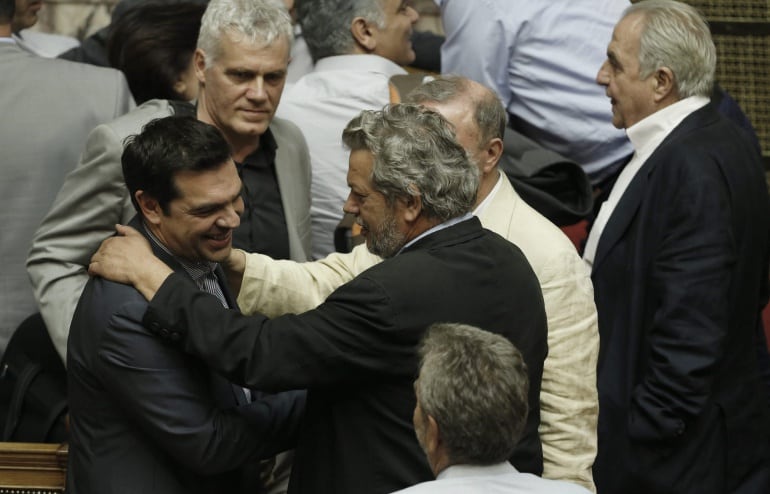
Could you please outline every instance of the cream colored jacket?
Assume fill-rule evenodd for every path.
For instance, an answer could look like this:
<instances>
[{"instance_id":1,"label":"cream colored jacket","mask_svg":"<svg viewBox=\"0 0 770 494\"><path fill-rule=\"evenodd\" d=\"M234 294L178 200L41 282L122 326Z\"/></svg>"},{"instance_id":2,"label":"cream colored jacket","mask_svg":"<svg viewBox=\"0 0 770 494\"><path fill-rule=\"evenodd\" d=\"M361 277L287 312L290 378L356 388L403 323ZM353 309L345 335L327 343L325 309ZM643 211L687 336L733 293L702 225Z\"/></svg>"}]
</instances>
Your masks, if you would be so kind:
<instances>
[{"instance_id":1,"label":"cream colored jacket","mask_svg":"<svg viewBox=\"0 0 770 494\"><path fill-rule=\"evenodd\" d=\"M599 345L597 318L590 274L569 239L554 225L524 202L514 190L505 175L501 174L503 183L479 218L484 227L499 234L518 246L529 261L541 284L548 324L548 340L549 352L544 364L541 391L541 422L539 430L543 447L544 465L543 477L578 483L594 491L591 469L596 453L596 430L598 411L596 368ZM287 313L300 313L315 307L337 288L382 260L368 252L363 244L348 254L333 254L316 262L300 263L276 260L257 254L248 254L242 286L238 300L242 311L247 314L257 312L273 317Z\"/></svg>"}]
</instances>

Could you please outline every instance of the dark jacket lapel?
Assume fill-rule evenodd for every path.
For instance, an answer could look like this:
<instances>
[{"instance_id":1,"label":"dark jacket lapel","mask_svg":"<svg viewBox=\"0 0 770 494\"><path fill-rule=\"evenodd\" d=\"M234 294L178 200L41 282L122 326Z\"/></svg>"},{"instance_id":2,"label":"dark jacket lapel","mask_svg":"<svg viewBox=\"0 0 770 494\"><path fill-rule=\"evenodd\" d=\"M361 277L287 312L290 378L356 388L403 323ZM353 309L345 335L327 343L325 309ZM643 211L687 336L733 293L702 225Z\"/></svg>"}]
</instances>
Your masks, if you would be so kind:
<instances>
[{"instance_id":1,"label":"dark jacket lapel","mask_svg":"<svg viewBox=\"0 0 770 494\"><path fill-rule=\"evenodd\" d=\"M211 389L217 400L222 408L227 408L238 405L243 405L249 403L242 388L231 383L216 373L210 372L210 377ZM186 271L178 261L171 255L162 249L152 241L146 232L140 215L135 215L129 223L129 225L141 233L149 242L154 254L176 272L180 272L189 277ZM227 285L223 269L218 265L215 272L226 300L230 308L237 309L237 304Z\"/></svg>"},{"instance_id":2,"label":"dark jacket lapel","mask_svg":"<svg viewBox=\"0 0 770 494\"><path fill-rule=\"evenodd\" d=\"M593 271L596 271L612 249L624 235L639 208L650 178L655 169L661 161L661 157L667 153L666 148L681 137L696 129L705 126L716 117L710 105L706 105L688 116L669 134L646 161L631 182L618 203L607 223L597 246L597 250L593 265Z\"/></svg>"}]
</instances>

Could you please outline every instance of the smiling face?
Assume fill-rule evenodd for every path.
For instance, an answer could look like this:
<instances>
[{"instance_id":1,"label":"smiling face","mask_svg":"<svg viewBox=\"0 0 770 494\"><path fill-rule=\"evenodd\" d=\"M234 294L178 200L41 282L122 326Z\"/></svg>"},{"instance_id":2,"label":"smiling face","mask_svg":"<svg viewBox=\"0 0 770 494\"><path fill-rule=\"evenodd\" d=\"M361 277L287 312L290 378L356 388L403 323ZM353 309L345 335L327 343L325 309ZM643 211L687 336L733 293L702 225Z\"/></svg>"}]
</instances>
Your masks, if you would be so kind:
<instances>
[{"instance_id":1,"label":"smiling face","mask_svg":"<svg viewBox=\"0 0 770 494\"><path fill-rule=\"evenodd\" d=\"M404 206L402 201L397 200L393 205L389 205L385 196L381 193L374 189L371 179L374 159L372 153L366 150L355 150L350 152L349 167L347 178L350 192L343 208L345 212L356 215L356 222L361 226L368 250L374 254L386 258L394 256L406 242L406 235L399 220Z\"/></svg>"},{"instance_id":2,"label":"smiling face","mask_svg":"<svg viewBox=\"0 0 770 494\"><path fill-rule=\"evenodd\" d=\"M646 79L640 79L639 51L641 35L644 23L641 14L631 14L620 21L615 28L612 39L608 46L607 53L607 59L603 64L597 75L597 83L605 87L607 96L611 99L613 118L613 125L618 128L628 128L655 112L654 96L655 84L654 74L650 74Z\"/></svg>"},{"instance_id":3,"label":"smiling face","mask_svg":"<svg viewBox=\"0 0 770 494\"><path fill-rule=\"evenodd\" d=\"M414 24L419 20L419 15L408 0L382 0L384 19L383 27L372 25L372 35L376 41L374 53L401 65L407 65L413 62L416 56L412 46L411 39Z\"/></svg>"},{"instance_id":4,"label":"smiling face","mask_svg":"<svg viewBox=\"0 0 770 494\"><path fill-rule=\"evenodd\" d=\"M266 131L277 109L285 83L289 56L289 42L284 38L277 39L271 45L253 44L246 40L241 40L235 33L221 35L219 56L206 67L206 54L199 49L195 54L196 75L201 84L199 96L199 119L218 127L234 150L234 155L239 159L239 147L253 145L256 139Z\"/></svg>"},{"instance_id":5,"label":"smiling face","mask_svg":"<svg viewBox=\"0 0 770 494\"><path fill-rule=\"evenodd\" d=\"M207 261L222 262L229 256L232 245L232 230L239 226L244 206L241 197L241 182L234 163L230 160L219 167L203 171L182 171L174 175L174 185L180 195L168 203L167 212L162 211L158 203L150 198L138 199L143 205L143 214L152 231L174 255L193 261Z\"/></svg>"}]
</instances>

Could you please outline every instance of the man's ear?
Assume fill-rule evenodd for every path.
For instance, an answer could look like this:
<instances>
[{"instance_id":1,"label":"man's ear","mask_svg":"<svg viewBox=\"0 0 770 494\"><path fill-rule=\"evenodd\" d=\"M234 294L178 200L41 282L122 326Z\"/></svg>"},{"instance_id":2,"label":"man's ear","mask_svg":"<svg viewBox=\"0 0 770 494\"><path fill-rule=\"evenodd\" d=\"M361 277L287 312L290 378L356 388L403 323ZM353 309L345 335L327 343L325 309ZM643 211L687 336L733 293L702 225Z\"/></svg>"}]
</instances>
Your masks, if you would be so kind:
<instances>
[{"instance_id":1,"label":"man's ear","mask_svg":"<svg viewBox=\"0 0 770 494\"><path fill-rule=\"evenodd\" d=\"M163 212L157 200L142 190L137 190L134 195L137 203L145 220L151 224L156 225L160 223Z\"/></svg>"},{"instance_id":2,"label":"man's ear","mask_svg":"<svg viewBox=\"0 0 770 494\"><path fill-rule=\"evenodd\" d=\"M432 415L426 415L425 440L425 446L427 455L430 459L436 457L436 453L441 445L442 442L439 429L436 421Z\"/></svg>"},{"instance_id":3,"label":"man's ear","mask_svg":"<svg viewBox=\"0 0 770 494\"><path fill-rule=\"evenodd\" d=\"M502 155L504 147L503 140L499 138L492 138L487 144L482 155L483 163L480 164L482 173L486 175L487 174L494 170Z\"/></svg>"},{"instance_id":4,"label":"man's ear","mask_svg":"<svg viewBox=\"0 0 770 494\"><path fill-rule=\"evenodd\" d=\"M658 68L653 75L654 81L654 99L656 103L666 100L673 97L678 97L675 78L672 70L667 67Z\"/></svg>"},{"instance_id":5,"label":"man's ear","mask_svg":"<svg viewBox=\"0 0 770 494\"><path fill-rule=\"evenodd\" d=\"M405 206L403 214L404 214L404 218L407 223L411 223L415 221L420 216L422 209L422 204L421 195L418 193L411 195L404 199L403 200Z\"/></svg>"},{"instance_id":6,"label":"man's ear","mask_svg":"<svg viewBox=\"0 0 770 494\"><path fill-rule=\"evenodd\" d=\"M358 50L362 53L373 53L376 47L376 39L372 28L372 24L362 17L355 17L351 23L351 33L356 43Z\"/></svg>"},{"instance_id":7,"label":"man's ear","mask_svg":"<svg viewBox=\"0 0 770 494\"><path fill-rule=\"evenodd\" d=\"M205 79L206 57L205 53L199 48L197 48L194 53L193 58L196 76L200 84L205 84Z\"/></svg>"}]
</instances>

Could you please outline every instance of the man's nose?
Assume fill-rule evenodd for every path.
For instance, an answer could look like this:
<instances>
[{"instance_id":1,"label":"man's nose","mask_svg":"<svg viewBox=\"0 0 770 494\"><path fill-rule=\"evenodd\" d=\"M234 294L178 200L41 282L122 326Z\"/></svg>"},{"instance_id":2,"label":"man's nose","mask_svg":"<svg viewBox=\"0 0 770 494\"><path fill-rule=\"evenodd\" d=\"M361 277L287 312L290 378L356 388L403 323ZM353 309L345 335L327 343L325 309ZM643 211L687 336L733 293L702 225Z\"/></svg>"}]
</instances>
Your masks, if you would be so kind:
<instances>
[{"instance_id":1,"label":"man's nose","mask_svg":"<svg viewBox=\"0 0 770 494\"><path fill-rule=\"evenodd\" d=\"M608 66L609 62L605 61L599 69L596 76L596 83L602 86L607 86L609 83Z\"/></svg>"},{"instance_id":2,"label":"man's nose","mask_svg":"<svg viewBox=\"0 0 770 494\"><path fill-rule=\"evenodd\" d=\"M246 95L250 99L262 99L266 98L266 93L264 85L264 78L258 75L250 85Z\"/></svg>"},{"instance_id":3,"label":"man's nose","mask_svg":"<svg viewBox=\"0 0 770 494\"><path fill-rule=\"evenodd\" d=\"M358 215L359 208L355 200L353 199L352 194L349 194L343 206L343 211L349 214Z\"/></svg>"},{"instance_id":4,"label":"man's nose","mask_svg":"<svg viewBox=\"0 0 770 494\"><path fill-rule=\"evenodd\" d=\"M216 225L221 228L232 229L237 228L240 224L240 215L235 208L230 207L225 210L224 213L217 218Z\"/></svg>"}]
</instances>

